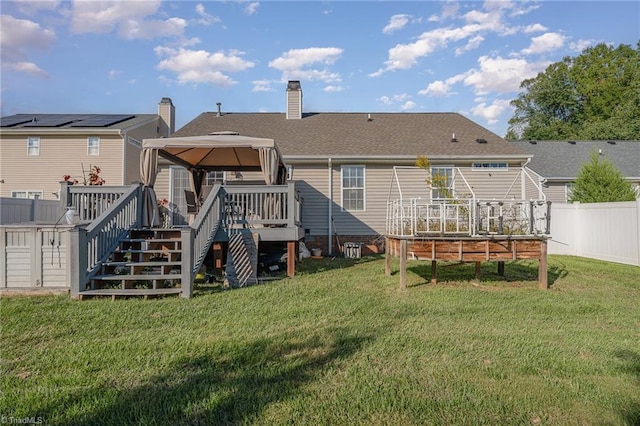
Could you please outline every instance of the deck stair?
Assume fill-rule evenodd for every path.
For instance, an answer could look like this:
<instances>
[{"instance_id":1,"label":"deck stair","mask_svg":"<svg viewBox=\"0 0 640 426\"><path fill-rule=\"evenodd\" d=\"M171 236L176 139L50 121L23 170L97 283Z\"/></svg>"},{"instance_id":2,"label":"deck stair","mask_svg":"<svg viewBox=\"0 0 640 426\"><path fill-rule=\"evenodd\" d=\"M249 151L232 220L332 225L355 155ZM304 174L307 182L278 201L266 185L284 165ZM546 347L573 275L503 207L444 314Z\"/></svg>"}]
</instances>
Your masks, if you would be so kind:
<instances>
[{"instance_id":1,"label":"deck stair","mask_svg":"<svg viewBox=\"0 0 640 426\"><path fill-rule=\"evenodd\" d=\"M142 296L146 298L154 296L177 295L181 293L180 283L181 279L181 231L177 229L143 229L131 230L127 238L122 239L115 250L113 250L108 260L102 263L101 271L90 280L90 289L80 292L80 298L91 296L110 296L114 299L119 296Z\"/></svg>"},{"instance_id":2,"label":"deck stair","mask_svg":"<svg viewBox=\"0 0 640 426\"><path fill-rule=\"evenodd\" d=\"M249 229L236 229L229 236L228 252L225 272L226 274L226 285L232 287L242 287L257 283L258 255L258 244L257 240L258 234L254 233Z\"/></svg>"}]
</instances>

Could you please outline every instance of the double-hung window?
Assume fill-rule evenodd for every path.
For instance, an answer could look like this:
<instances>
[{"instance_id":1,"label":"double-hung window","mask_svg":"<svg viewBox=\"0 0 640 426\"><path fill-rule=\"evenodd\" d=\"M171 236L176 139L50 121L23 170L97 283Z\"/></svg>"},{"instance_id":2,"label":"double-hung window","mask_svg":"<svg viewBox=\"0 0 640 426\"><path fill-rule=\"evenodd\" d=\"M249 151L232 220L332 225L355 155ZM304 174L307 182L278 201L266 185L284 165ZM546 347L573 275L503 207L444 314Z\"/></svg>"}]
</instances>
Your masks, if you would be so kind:
<instances>
[{"instance_id":1,"label":"double-hung window","mask_svg":"<svg viewBox=\"0 0 640 426\"><path fill-rule=\"evenodd\" d=\"M439 199L452 198L454 195L453 181L454 171L453 167L447 166L437 166L435 167L431 167L431 187L432 185L431 196L432 199Z\"/></svg>"},{"instance_id":2,"label":"double-hung window","mask_svg":"<svg viewBox=\"0 0 640 426\"><path fill-rule=\"evenodd\" d=\"M43 197L43 191L39 190L20 190L16 191L12 191L11 193L11 197L13 198L28 199L42 199Z\"/></svg>"},{"instance_id":3,"label":"double-hung window","mask_svg":"<svg viewBox=\"0 0 640 426\"><path fill-rule=\"evenodd\" d=\"M87 138L87 155L90 156L98 156L100 152L100 138L95 136L91 136Z\"/></svg>"},{"instance_id":4,"label":"double-hung window","mask_svg":"<svg viewBox=\"0 0 640 426\"><path fill-rule=\"evenodd\" d=\"M348 166L342 166L341 170L342 192L342 206L343 210L354 211L365 211L365 166L361 165L350 165Z\"/></svg>"},{"instance_id":5,"label":"double-hung window","mask_svg":"<svg viewBox=\"0 0 640 426\"><path fill-rule=\"evenodd\" d=\"M40 138L38 137L28 137L27 142L27 155L30 156L39 156L40 150Z\"/></svg>"}]
</instances>

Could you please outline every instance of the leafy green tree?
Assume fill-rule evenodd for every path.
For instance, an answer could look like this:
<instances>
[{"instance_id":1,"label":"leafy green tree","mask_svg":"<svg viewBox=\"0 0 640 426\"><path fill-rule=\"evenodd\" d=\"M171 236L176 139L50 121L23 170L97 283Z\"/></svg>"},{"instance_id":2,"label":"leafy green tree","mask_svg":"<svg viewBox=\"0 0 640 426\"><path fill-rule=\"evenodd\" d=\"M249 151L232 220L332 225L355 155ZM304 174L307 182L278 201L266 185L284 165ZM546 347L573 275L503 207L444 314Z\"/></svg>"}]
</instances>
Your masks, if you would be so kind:
<instances>
[{"instance_id":1,"label":"leafy green tree","mask_svg":"<svg viewBox=\"0 0 640 426\"><path fill-rule=\"evenodd\" d=\"M516 109L510 121L506 139L540 139L544 140L573 139L582 140L600 139L635 140L640 139L640 41L635 49L627 45L620 45L616 49L603 43L586 49L577 57L565 57L562 61L552 64L534 78L525 80L521 84L521 93L510 103Z\"/></svg>"},{"instance_id":2,"label":"leafy green tree","mask_svg":"<svg viewBox=\"0 0 640 426\"><path fill-rule=\"evenodd\" d=\"M573 186L570 201L576 201L586 203L628 201L632 201L636 199L636 191L630 182L625 181L619 170L614 166L612 162L603 157L601 160L599 153L595 152L591 154L591 161L584 164L579 173Z\"/></svg>"}]
</instances>

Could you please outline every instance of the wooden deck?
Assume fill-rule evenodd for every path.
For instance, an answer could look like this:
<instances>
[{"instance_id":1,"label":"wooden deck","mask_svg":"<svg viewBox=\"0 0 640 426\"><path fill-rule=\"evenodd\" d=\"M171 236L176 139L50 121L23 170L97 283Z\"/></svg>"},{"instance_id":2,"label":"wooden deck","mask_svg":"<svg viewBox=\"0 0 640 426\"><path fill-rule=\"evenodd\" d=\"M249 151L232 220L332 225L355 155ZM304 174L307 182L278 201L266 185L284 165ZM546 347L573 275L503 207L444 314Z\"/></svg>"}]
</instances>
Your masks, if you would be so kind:
<instances>
[{"instance_id":1,"label":"wooden deck","mask_svg":"<svg viewBox=\"0 0 640 426\"><path fill-rule=\"evenodd\" d=\"M538 278L539 288L544 289L548 288L547 254L547 237L539 236L478 236L458 237L444 236L440 237L430 236L386 236L385 241L386 252L385 273L390 276L391 271L391 257L395 256L400 258L400 286L406 288L406 263L408 258L431 261L431 284L437 284L437 261L476 262L476 279L479 279L481 262L499 262L520 260L539 260Z\"/></svg>"}]
</instances>

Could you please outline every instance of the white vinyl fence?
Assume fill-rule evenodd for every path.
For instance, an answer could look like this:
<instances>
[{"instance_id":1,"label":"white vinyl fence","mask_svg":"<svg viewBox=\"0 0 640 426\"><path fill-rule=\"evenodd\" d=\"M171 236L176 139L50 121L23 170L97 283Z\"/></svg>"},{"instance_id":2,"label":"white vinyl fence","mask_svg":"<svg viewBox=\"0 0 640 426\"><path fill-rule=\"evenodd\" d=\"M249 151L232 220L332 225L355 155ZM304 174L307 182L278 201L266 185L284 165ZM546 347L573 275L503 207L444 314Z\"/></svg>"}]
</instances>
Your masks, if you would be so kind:
<instances>
[{"instance_id":1,"label":"white vinyl fence","mask_svg":"<svg viewBox=\"0 0 640 426\"><path fill-rule=\"evenodd\" d=\"M61 207L61 202L54 200L47 200L25 199L2 197L0 200L0 225L14 224L18 223L35 222L46 222L55 223L64 211Z\"/></svg>"},{"instance_id":2,"label":"white vinyl fence","mask_svg":"<svg viewBox=\"0 0 640 426\"><path fill-rule=\"evenodd\" d=\"M572 255L640 266L640 199L632 202L601 203L579 204L581 203L565 204L553 203L551 211L551 239L548 246L548 254L563 254Z\"/></svg>"}]
</instances>

